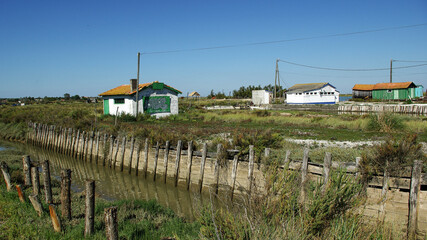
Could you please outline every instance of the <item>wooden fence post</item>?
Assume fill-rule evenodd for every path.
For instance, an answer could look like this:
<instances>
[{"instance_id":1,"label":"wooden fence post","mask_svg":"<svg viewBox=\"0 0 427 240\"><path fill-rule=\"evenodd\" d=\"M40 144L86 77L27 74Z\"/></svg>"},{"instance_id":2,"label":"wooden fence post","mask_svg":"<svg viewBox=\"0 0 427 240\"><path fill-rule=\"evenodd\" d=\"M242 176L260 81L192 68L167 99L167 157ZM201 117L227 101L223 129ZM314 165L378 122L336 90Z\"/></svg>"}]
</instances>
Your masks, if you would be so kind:
<instances>
[{"instance_id":1,"label":"wooden fence post","mask_svg":"<svg viewBox=\"0 0 427 240\"><path fill-rule=\"evenodd\" d=\"M89 156L89 149L91 136L91 132L87 132L86 137L86 144L84 154L84 161L87 161Z\"/></svg>"},{"instance_id":2,"label":"wooden fence post","mask_svg":"<svg viewBox=\"0 0 427 240\"><path fill-rule=\"evenodd\" d=\"M232 184L231 187L231 194L230 199L233 200L234 191L235 187L236 178L237 174L238 160L238 155L236 155L238 154L234 155L233 162L233 166L231 176L232 181L231 184Z\"/></svg>"},{"instance_id":3,"label":"wooden fence post","mask_svg":"<svg viewBox=\"0 0 427 240\"><path fill-rule=\"evenodd\" d=\"M201 165L200 171L199 184L199 191L201 194L202 190L203 184L204 173L205 165L207 154L207 143L204 143L203 146L202 154Z\"/></svg>"},{"instance_id":4,"label":"wooden fence post","mask_svg":"<svg viewBox=\"0 0 427 240\"><path fill-rule=\"evenodd\" d=\"M71 220L71 190L70 192L71 184L71 169L67 169L65 170L61 170L61 207L62 217Z\"/></svg>"},{"instance_id":5,"label":"wooden fence post","mask_svg":"<svg viewBox=\"0 0 427 240\"><path fill-rule=\"evenodd\" d=\"M131 146L129 160L129 166L128 173L131 174L132 164L133 156L135 141L134 137L132 135L131 140Z\"/></svg>"},{"instance_id":6,"label":"wooden fence post","mask_svg":"<svg viewBox=\"0 0 427 240\"><path fill-rule=\"evenodd\" d=\"M177 144L176 154L175 169L175 182L174 186L177 187L178 183L179 173L180 164L181 154L182 146L182 142L180 139Z\"/></svg>"},{"instance_id":7,"label":"wooden fence post","mask_svg":"<svg viewBox=\"0 0 427 240\"><path fill-rule=\"evenodd\" d=\"M148 156L149 147L148 138L146 138L145 140L144 153L144 157L145 155L144 160L143 170L144 178L148 177L147 176L148 162L148 158L149 154Z\"/></svg>"},{"instance_id":8,"label":"wooden fence post","mask_svg":"<svg viewBox=\"0 0 427 240\"><path fill-rule=\"evenodd\" d=\"M9 172L9 168L7 164L3 161L1 163L1 169L3 174L7 189L7 191L10 191L11 189L11 178Z\"/></svg>"},{"instance_id":9,"label":"wooden fence post","mask_svg":"<svg viewBox=\"0 0 427 240\"><path fill-rule=\"evenodd\" d=\"M118 232L117 213L117 207L112 207L104 209L104 219L105 223L106 235L107 240L117 240L118 238Z\"/></svg>"},{"instance_id":10,"label":"wooden fence post","mask_svg":"<svg viewBox=\"0 0 427 240\"><path fill-rule=\"evenodd\" d=\"M83 159L84 157L85 141L85 137L86 133L84 130L81 135L82 140L79 155L79 159Z\"/></svg>"},{"instance_id":11,"label":"wooden fence post","mask_svg":"<svg viewBox=\"0 0 427 240\"><path fill-rule=\"evenodd\" d=\"M77 158L78 149L80 141L80 131L78 128L77 133L77 134L75 138L74 148L73 149L72 156L75 158Z\"/></svg>"},{"instance_id":12,"label":"wooden fence post","mask_svg":"<svg viewBox=\"0 0 427 240\"><path fill-rule=\"evenodd\" d=\"M43 208L41 203L40 202L38 198L38 197L39 196L34 194L29 196L30 201L32 204L37 213L38 213L39 217L41 216L43 212Z\"/></svg>"},{"instance_id":13,"label":"wooden fence post","mask_svg":"<svg viewBox=\"0 0 427 240\"><path fill-rule=\"evenodd\" d=\"M106 150L107 150L106 146L107 148L107 138L108 138L107 134L104 134L102 148L102 152L103 158L102 156L103 162L103 166L105 166L106 156L107 158Z\"/></svg>"},{"instance_id":14,"label":"wooden fence post","mask_svg":"<svg viewBox=\"0 0 427 240\"><path fill-rule=\"evenodd\" d=\"M284 163L286 166L289 162L290 164L290 157L291 151L289 150L287 150L285 155L285 159Z\"/></svg>"},{"instance_id":15,"label":"wooden fence post","mask_svg":"<svg viewBox=\"0 0 427 240\"><path fill-rule=\"evenodd\" d=\"M126 143L127 141L126 136L124 136L122 142L122 153L121 158L120 171L123 172L124 164L124 160L126 148Z\"/></svg>"},{"instance_id":16,"label":"wooden fence post","mask_svg":"<svg viewBox=\"0 0 427 240\"><path fill-rule=\"evenodd\" d=\"M267 163L270 157L271 152L271 148L265 148L264 157L264 163ZM262 164L259 164L258 169L260 169L260 165Z\"/></svg>"},{"instance_id":17,"label":"wooden fence post","mask_svg":"<svg viewBox=\"0 0 427 240\"><path fill-rule=\"evenodd\" d=\"M330 176L330 172L332 163L332 160L331 153L327 152L325 154L323 169L323 182L324 182L322 187L322 191L323 193L326 189L329 181Z\"/></svg>"},{"instance_id":18,"label":"wooden fence post","mask_svg":"<svg viewBox=\"0 0 427 240\"><path fill-rule=\"evenodd\" d=\"M17 193L18 191L18 196L21 202L25 202L25 198L24 193L22 190L22 188L20 184L18 184L17 186L16 184Z\"/></svg>"},{"instance_id":19,"label":"wooden fence post","mask_svg":"<svg viewBox=\"0 0 427 240\"><path fill-rule=\"evenodd\" d=\"M304 152L303 159L301 167L301 185L300 200L300 204L302 204L303 205L305 203L306 195L305 187L307 180L308 162L309 154L309 149L305 147Z\"/></svg>"},{"instance_id":20,"label":"wooden fence post","mask_svg":"<svg viewBox=\"0 0 427 240\"><path fill-rule=\"evenodd\" d=\"M164 183L166 183L167 176L168 162L169 154L170 142L168 141L166 141L164 155Z\"/></svg>"},{"instance_id":21,"label":"wooden fence post","mask_svg":"<svg viewBox=\"0 0 427 240\"><path fill-rule=\"evenodd\" d=\"M419 202L420 204L419 198L420 194L421 180L422 166L422 161L418 160L415 160L412 170L412 174L410 186L411 187L409 196L408 205L408 216L407 235L408 239L416 239L418 228Z\"/></svg>"},{"instance_id":22,"label":"wooden fence post","mask_svg":"<svg viewBox=\"0 0 427 240\"><path fill-rule=\"evenodd\" d=\"M360 174L361 167L360 166L361 157L356 157L356 175L355 173L356 178L359 178Z\"/></svg>"},{"instance_id":23,"label":"wooden fence post","mask_svg":"<svg viewBox=\"0 0 427 240\"><path fill-rule=\"evenodd\" d=\"M248 191L249 195L251 194L253 181L254 162L255 153L254 152L254 147L255 146L251 145L249 147L249 155L248 172Z\"/></svg>"},{"instance_id":24,"label":"wooden fence post","mask_svg":"<svg viewBox=\"0 0 427 240\"><path fill-rule=\"evenodd\" d=\"M47 160L42 163L42 167L44 179L45 198L47 204L49 204L53 202L52 196L51 183L50 172L49 165L49 161Z\"/></svg>"},{"instance_id":25,"label":"wooden fence post","mask_svg":"<svg viewBox=\"0 0 427 240\"><path fill-rule=\"evenodd\" d=\"M61 232L61 223L60 219L57 214L55 208L53 204L49 204L49 210L53 226L54 230L57 232Z\"/></svg>"},{"instance_id":26,"label":"wooden fence post","mask_svg":"<svg viewBox=\"0 0 427 240\"><path fill-rule=\"evenodd\" d=\"M116 168L116 164L119 150L120 145L118 137L115 139L116 145L116 149L114 157L113 166L114 170Z\"/></svg>"},{"instance_id":27,"label":"wooden fence post","mask_svg":"<svg viewBox=\"0 0 427 240\"><path fill-rule=\"evenodd\" d=\"M110 140L110 145L109 149L108 160L109 163L108 166L111 167L111 163L113 159L114 142L114 138L113 135L110 135L109 142ZM105 156L104 159L103 166L105 166Z\"/></svg>"},{"instance_id":28,"label":"wooden fence post","mask_svg":"<svg viewBox=\"0 0 427 240\"><path fill-rule=\"evenodd\" d=\"M387 159L386 161L384 171L383 182L383 186L381 194L381 199L379 211L379 217L380 221L384 221L385 219L386 212L385 210L387 199L387 193L389 189L389 163Z\"/></svg>"},{"instance_id":29,"label":"wooden fence post","mask_svg":"<svg viewBox=\"0 0 427 240\"><path fill-rule=\"evenodd\" d=\"M86 183L86 189L85 210L85 234L83 235L87 236L92 235L94 231L94 227L95 209L95 181L91 180L87 180Z\"/></svg>"},{"instance_id":30,"label":"wooden fence post","mask_svg":"<svg viewBox=\"0 0 427 240\"><path fill-rule=\"evenodd\" d=\"M90 145L89 149L90 148L88 152L89 153L89 157L88 157L90 162L92 162L93 154L93 149L94 137L94 133L95 132L91 131L90 136Z\"/></svg>"},{"instance_id":31,"label":"wooden fence post","mask_svg":"<svg viewBox=\"0 0 427 240\"><path fill-rule=\"evenodd\" d=\"M33 194L35 195L39 195L40 193L40 185L39 174L38 167L31 167L31 171L33 190Z\"/></svg>"},{"instance_id":32,"label":"wooden fence post","mask_svg":"<svg viewBox=\"0 0 427 240\"><path fill-rule=\"evenodd\" d=\"M98 130L96 136L96 140L95 155L95 162L98 163L99 154L99 150L100 134Z\"/></svg>"},{"instance_id":33,"label":"wooden fence post","mask_svg":"<svg viewBox=\"0 0 427 240\"><path fill-rule=\"evenodd\" d=\"M220 162L224 161L224 155L223 148L222 144L218 144L217 147L217 156L215 160L214 175L214 179L215 183L214 184L214 188L215 194L218 194L219 184L219 176L220 166Z\"/></svg>"},{"instance_id":34,"label":"wooden fence post","mask_svg":"<svg viewBox=\"0 0 427 240\"><path fill-rule=\"evenodd\" d=\"M139 168L140 154L140 150L141 144L139 140L136 140L136 162L135 171L135 175L138 176Z\"/></svg>"},{"instance_id":35,"label":"wooden fence post","mask_svg":"<svg viewBox=\"0 0 427 240\"><path fill-rule=\"evenodd\" d=\"M191 169L192 165L193 151L193 141L189 141L188 144L188 148L187 153L188 157L187 168L188 170L186 180L187 185L187 189L188 191L190 187L191 177Z\"/></svg>"},{"instance_id":36,"label":"wooden fence post","mask_svg":"<svg viewBox=\"0 0 427 240\"><path fill-rule=\"evenodd\" d=\"M154 172L153 181L157 180L156 179L157 164L159 155L159 143L157 140L155 153L154 166L154 170L153 170Z\"/></svg>"},{"instance_id":37,"label":"wooden fence post","mask_svg":"<svg viewBox=\"0 0 427 240\"><path fill-rule=\"evenodd\" d=\"M31 163L30 156L28 155L26 155L22 157L23 163L24 182L25 185L27 186L31 186Z\"/></svg>"}]
</instances>

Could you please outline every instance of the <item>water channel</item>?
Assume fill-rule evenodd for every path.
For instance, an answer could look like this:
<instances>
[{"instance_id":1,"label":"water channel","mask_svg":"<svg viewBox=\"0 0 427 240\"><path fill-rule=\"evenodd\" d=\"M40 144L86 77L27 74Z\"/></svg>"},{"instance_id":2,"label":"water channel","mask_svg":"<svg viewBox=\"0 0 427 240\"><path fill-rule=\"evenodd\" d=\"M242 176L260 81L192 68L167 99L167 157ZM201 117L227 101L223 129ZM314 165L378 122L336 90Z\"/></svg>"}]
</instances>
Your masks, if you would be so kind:
<instances>
[{"instance_id":1,"label":"water channel","mask_svg":"<svg viewBox=\"0 0 427 240\"><path fill-rule=\"evenodd\" d=\"M178 215L192 221L194 220L201 206L212 203L216 207L230 207L232 204L206 194L201 194L184 189L162 181L153 181L151 177L136 176L134 171L130 176L126 171L122 172L118 169L114 169L94 163L75 159L65 155L44 150L30 145L0 141L0 151L9 148L14 148L23 152L31 157L32 161L40 162L46 160L50 161L52 177L60 181L60 171L63 169L72 169L72 190L76 193L83 192L86 179L90 179L95 180L97 197L103 198L107 200L118 200L125 199L132 200L141 199L146 200L155 199L160 205L170 208Z\"/></svg>"}]
</instances>

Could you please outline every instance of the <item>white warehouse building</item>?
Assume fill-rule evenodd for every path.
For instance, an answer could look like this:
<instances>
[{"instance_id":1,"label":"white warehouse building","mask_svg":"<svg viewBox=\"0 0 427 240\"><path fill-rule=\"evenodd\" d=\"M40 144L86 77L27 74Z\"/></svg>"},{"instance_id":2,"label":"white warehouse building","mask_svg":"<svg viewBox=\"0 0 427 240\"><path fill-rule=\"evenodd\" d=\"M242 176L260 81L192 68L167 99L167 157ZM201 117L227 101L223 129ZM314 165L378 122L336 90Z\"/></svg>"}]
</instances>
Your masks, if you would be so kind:
<instances>
[{"instance_id":1,"label":"white warehouse building","mask_svg":"<svg viewBox=\"0 0 427 240\"><path fill-rule=\"evenodd\" d=\"M139 84L138 91L138 113L146 113L158 117L162 117L174 114L178 114L178 94L182 93L182 92L163 83L156 81L149 83ZM127 114L136 115L136 100L137 84L136 79L131 79L130 85L122 85L99 94L103 98L104 114L107 115L116 115Z\"/></svg>"},{"instance_id":2,"label":"white warehouse building","mask_svg":"<svg viewBox=\"0 0 427 240\"><path fill-rule=\"evenodd\" d=\"M255 105L259 105L270 104L272 99L272 93L268 91L264 90L252 90L252 103Z\"/></svg>"},{"instance_id":3,"label":"white warehouse building","mask_svg":"<svg viewBox=\"0 0 427 240\"><path fill-rule=\"evenodd\" d=\"M310 83L306 84L296 84L287 90L286 95L286 103L289 104L335 104L339 102L339 93L334 86L328 83Z\"/></svg>"}]
</instances>

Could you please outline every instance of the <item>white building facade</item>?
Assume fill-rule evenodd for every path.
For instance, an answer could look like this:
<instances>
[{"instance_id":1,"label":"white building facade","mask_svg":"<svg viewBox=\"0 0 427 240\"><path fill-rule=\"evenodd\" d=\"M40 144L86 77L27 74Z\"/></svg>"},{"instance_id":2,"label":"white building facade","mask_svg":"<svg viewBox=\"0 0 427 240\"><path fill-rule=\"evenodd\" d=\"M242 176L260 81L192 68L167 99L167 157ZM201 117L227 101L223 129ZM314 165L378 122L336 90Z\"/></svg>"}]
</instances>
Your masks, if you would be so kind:
<instances>
[{"instance_id":1,"label":"white building facade","mask_svg":"<svg viewBox=\"0 0 427 240\"><path fill-rule=\"evenodd\" d=\"M270 104L272 99L272 93L268 91L264 90L252 90L252 103L255 105L259 105Z\"/></svg>"},{"instance_id":2,"label":"white building facade","mask_svg":"<svg viewBox=\"0 0 427 240\"><path fill-rule=\"evenodd\" d=\"M151 83L139 84L138 93L138 113L145 113L159 117L164 117L173 114L178 114L178 96L181 92L163 83L155 81ZM125 114L136 115L136 80L132 79L130 85L122 85L107 91L98 95L103 97L104 115L120 115Z\"/></svg>"},{"instance_id":3,"label":"white building facade","mask_svg":"<svg viewBox=\"0 0 427 240\"><path fill-rule=\"evenodd\" d=\"M334 86L328 83L310 83L308 84L297 84L288 89L286 93L286 103L289 104L335 104L339 102L339 93Z\"/></svg>"}]
</instances>

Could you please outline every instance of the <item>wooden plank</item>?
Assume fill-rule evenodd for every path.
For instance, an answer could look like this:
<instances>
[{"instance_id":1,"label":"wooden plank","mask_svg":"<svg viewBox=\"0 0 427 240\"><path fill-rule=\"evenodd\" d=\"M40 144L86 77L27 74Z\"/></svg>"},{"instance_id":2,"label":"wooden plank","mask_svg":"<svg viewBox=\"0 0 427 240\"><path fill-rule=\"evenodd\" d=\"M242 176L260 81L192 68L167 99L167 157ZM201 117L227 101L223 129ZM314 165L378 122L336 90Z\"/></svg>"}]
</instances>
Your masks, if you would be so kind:
<instances>
[{"instance_id":1,"label":"wooden plank","mask_svg":"<svg viewBox=\"0 0 427 240\"><path fill-rule=\"evenodd\" d=\"M422 163L423 162L419 160L415 160L414 163L412 172L411 185L409 200L408 205L409 203L408 218L407 237L410 239L415 239L418 229L418 223L419 207L420 203L419 199L420 191L421 183L420 185L421 179Z\"/></svg>"},{"instance_id":2,"label":"wooden plank","mask_svg":"<svg viewBox=\"0 0 427 240\"><path fill-rule=\"evenodd\" d=\"M182 142L180 139L177 144L176 154L175 167L175 182L174 186L177 187L178 183L179 176L180 162L181 156Z\"/></svg>"},{"instance_id":3,"label":"wooden plank","mask_svg":"<svg viewBox=\"0 0 427 240\"><path fill-rule=\"evenodd\" d=\"M207 143L204 143L203 146L202 156L201 163L200 173L199 182L199 192L202 192L203 183L204 173L205 166L207 154Z\"/></svg>"},{"instance_id":4,"label":"wooden plank","mask_svg":"<svg viewBox=\"0 0 427 240\"><path fill-rule=\"evenodd\" d=\"M193 151L193 141L189 141L188 143L187 158L188 156L187 164L187 168L188 170L186 180L187 186L187 190L189 190L191 181L191 169L192 165Z\"/></svg>"},{"instance_id":5,"label":"wooden plank","mask_svg":"<svg viewBox=\"0 0 427 240\"><path fill-rule=\"evenodd\" d=\"M169 154L170 142L168 141L166 141L164 153L164 183L166 183L167 177L168 164Z\"/></svg>"}]
</instances>

